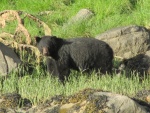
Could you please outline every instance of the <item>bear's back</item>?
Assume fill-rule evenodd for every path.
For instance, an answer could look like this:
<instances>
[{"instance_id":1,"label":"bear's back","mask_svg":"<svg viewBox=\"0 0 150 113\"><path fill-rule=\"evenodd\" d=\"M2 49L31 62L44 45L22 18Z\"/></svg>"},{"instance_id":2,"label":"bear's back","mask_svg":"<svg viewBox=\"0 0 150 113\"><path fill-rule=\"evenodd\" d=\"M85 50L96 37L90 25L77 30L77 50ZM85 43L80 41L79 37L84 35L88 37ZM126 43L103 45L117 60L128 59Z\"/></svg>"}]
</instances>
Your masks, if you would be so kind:
<instances>
[{"instance_id":1,"label":"bear's back","mask_svg":"<svg viewBox=\"0 0 150 113\"><path fill-rule=\"evenodd\" d=\"M93 38L73 38L66 40L71 43L70 44L66 46L69 46L72 52L72 50L76 51L74 50L81 52L87 52L93 54L96 52L97 53L98 51L102 51L100 52L104 51L109 52L107 51L112 51L112 49L106 42Z\"/></svg>"}]
</instances>

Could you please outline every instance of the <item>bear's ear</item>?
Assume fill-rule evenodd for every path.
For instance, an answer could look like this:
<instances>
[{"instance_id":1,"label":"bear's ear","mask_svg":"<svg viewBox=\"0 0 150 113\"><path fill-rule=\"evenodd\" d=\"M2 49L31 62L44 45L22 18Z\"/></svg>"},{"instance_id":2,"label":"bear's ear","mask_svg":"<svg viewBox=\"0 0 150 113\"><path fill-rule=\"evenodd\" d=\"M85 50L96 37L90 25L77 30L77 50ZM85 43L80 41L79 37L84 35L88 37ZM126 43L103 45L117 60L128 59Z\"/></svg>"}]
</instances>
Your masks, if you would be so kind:
<instances>
[{"instance_id":1,"label":"bear's ear","mask_svg":"<svg viewBox=\"0 0 150 113\"><path fill-rule=\"evenodd\" d=\"M42 39L40 37L36 36L35 38L35 42L38 43L40 43L38 42Z\"/></svg>"},{"instance_id":2,"label":"bear's ear","mask_svg":"<svg viewBox=\"0 0 150 113\"><path fill-rule=\"evenodd\" d=\"M51 36L51 38L56 39L58 38L55 36Z\"/></svg>"},{"instance_id":3,"label":"bear's ear","mask_svg":"<svg viewBox=\"0 0 150 113\"><path fill-rule=\"evenodd\" d=\"M64 40L60 38L55 36L51 36L51 38L55 40L57 43L60 43Z\"/></svg>"}]
</instances>

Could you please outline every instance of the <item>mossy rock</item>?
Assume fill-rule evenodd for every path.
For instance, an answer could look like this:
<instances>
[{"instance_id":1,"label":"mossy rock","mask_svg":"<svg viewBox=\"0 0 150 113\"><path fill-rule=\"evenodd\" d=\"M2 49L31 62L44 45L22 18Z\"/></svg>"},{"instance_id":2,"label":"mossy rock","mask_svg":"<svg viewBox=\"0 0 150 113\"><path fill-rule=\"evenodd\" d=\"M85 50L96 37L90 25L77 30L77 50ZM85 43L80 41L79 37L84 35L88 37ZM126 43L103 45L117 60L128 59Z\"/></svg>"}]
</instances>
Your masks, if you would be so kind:
<instances>
[{"instance_id":1,"label":"mossy rock","mask_svg":"<svg viewBox=\"0 0 150 113\"><path fill-rule=\"evenodd\" d=\"M98 89L92 89L88 88L83 90L82 90L77 93L76 93L72 95L67 96L61 95L57 95L53 97L49 100L46 100L43 105L46 104L44 105L48 105L52 104L53 105L59 104L63 105L61 104L75 103L85 101L89 96L90 95L94 93L94 92L103 91Z\"/></svg>"},{"instance_id":2,"label":"mossy rock","mask_svg":"<svg viewBox=\"0 0 150 113\"><path fill-rule=\"evenodd\" d=\"M137 92L134 98L141 100L149 104L150 106L150 90L140 90L142 91Z\"/></svg>"},{"instance_id":3,"label":"mossy rock","mask_svg":"<svg viewBox=\"0 0 150 113\"><path fill-rule=\"evenodd\" d=\"M20 102L21 98L21 95L16 93L8 93L6 94L2 94L0 98L1 99L0 108L14 108L18 106Z\"/></svg>"},{"instance_id":4,"label":"mossy rock","mask_svg":"<svg viewBox=\"0 0 150 113\"><path fill-rule=\"evenodd\" d=\"M18 107L18 108L22 107L23 108L28 108L32 107L32 105L31 101L25 98L26 99L21 98L21 95L16 93L5 93L7 94L2 94L0 97L0 108L3 109L12 108L13 109Z\"/></svg>"}]
</instances>

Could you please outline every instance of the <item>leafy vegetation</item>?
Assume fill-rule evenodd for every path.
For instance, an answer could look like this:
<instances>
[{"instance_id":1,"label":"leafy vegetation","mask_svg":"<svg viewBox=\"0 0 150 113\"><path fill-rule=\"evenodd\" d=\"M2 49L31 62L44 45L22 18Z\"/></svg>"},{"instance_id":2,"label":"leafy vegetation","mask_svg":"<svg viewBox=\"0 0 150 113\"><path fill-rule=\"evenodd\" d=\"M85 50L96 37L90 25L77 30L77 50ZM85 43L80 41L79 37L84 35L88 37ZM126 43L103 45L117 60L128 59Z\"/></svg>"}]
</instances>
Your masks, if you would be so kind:
<instances>
[{"instance_id":1,"label":"leafy vegetation","mask_svg":"<svg viewBox=\"0 0 150 113\"><path fill-rule=\"evenodd\" d=\"M0 11L7 10L19 10L24 11L37 17L46 23L52 30L52 34L63 38L78 37L82 36L89 37L94 37L99 34L105 31L115 27L129 25L134 24L149 27L149 22L150 18L149 11L150 7L149 0L126 0L122 1L118 0L61 0L23 0L25 1L19 0L1 0ZM113 92L124 94L132 96L134 94L139 90L144 89L148 89L150 85L150 77L146 78L142 81L140 81L138 75L134 74L132 78L127 78L122 74L120 78L114 73L114 77L108 76L110 75L99 77L95 75L97 74L93 72L90 77L81 73L72 71L69 81L63 86L58 80L49 76L45 70L45 66L37 65L34 60L35 59L33 55L29 55L24 52L16 51L20 54L22 61L26 62L30 62L30 64L35 64L31 67L33 68L32 73L25 71L23 73L24 77L18 77L18 72L14 72L9 75L4 81L1 77L1 85L0 83L1 93L4 93L17 91L24 97L28 98L35 104L39 103L39 102L47 99L52 96L60 94L69 95L76 92L81 89L86 88L95 88ZM95 15L89 20L82 23L78 23L68 28L64 28L63 25L82 8L86 8L91 10ZM40 35L39 36L43 35L35 25L26 19L25 25L32 36ZM0 30L0 33L4 31L8 31L13 33L15 29L14 28L17 23L12 23L4 29ZM40 12L44 11L51 11L51 13L46 15L40 15ZM25 68L20 68L21 71Z\"/></svg>"}]
</instances>

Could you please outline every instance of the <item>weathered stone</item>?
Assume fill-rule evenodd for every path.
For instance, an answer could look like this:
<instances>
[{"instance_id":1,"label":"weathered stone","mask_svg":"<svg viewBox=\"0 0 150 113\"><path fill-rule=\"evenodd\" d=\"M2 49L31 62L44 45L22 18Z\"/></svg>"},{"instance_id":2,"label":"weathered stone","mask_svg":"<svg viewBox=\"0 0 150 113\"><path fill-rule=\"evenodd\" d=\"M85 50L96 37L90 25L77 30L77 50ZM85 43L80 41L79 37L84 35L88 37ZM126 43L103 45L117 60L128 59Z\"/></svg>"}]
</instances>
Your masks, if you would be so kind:
<instances>
[{"instance_id":1,"label":"weathered stone","mask_svg":"<svg viewBox=\"0 0 150 113\"><path fill-rule=\"evenodd\" d=\"M110 92L105 92L92 89L87 89L82 91L81 91L78 93L69 96L64 98L63 96L58 96L57 95L58 99L54 98L50 101L46 102L46 106L42 108L40 107L31 108L29 111L33 113L47 112L50 113L100 113L104 112L109 113L118 113L116 112L123 113L146 113L150 112L150 110L149 105L145 103L143 106L143 104L141 105L138 103L139 101L134 100L126 96L121 95L112 93ZM60 101L54 105L54 101ZM65 103L63 103L64 99L65 101ZM60 102L61 100L62 102Z\"/></svg>"},{"instance_id":2,"label":"weathered stone","mask_svg":"<svg viewBox=\"0 0 150 113\"><path fill-rule=\"evenodd\" d=\"M67 27L66 26L74 24L80 22L84 21L91 18L94 14L89 10L87 9L81 9L77 14L70 19L69 20L68 22L63 25L63 27Z\"/></svg>"},{"instance_id":3,"label":"weathered stone","mask_svg":"<svg viewBox=\"0 0 150 113\"><path fill-rule=\"evenodd\" d=\"M21 95L20 95L16 93L13 94L9 93L8 94L4 94L1 96L0 97L0 108L13 108L17 107L21 98Z\"/></svg>"},{"instance_id":4,"label":"weathered stone","mask_svg":"<svg viewBox=\"0 0 150 113\"><path fill-rule=\"evenodd\" d=\"M4 110L5 109L12 108L13 109L18 107L22 107L24 109L28 109L32 107L32 105L31 101L25 98L25 99L22 98L20 94L14 93L5 93L7 94L2 94L0 97L0 109Z\"/></svg>"},{"instance_id":5,"label":"weathered stone","mask_svg":"<svg viewBox=\"0 0 150 113\"><path fill-rule=\"evenodd\" d=\"M16 113L14 109L9 108L5 109L1 109L0 107L0 113Z\"/></svg>"},{"instance_id":6,"label":"weathered stone","mask_svg":"<svg viewBox=\"0 0 150 113\"><path fill-rule=\"evenodd\" d=\"M88 19L92 16L93 16L93 14L90 10L86 9L81 9L76 15L69 20L69 22L73 23L72 22L82 21Z\"/></svg>"},{"instance_id":7,"label":"weathered stone","mask_svg":"<svg viewBox=\"0 0 150 113\"><path fill-rule=\"evenodd\" d=\"M8 107L0 107L0 111L4 113L6 112L10 113L8 112L17 113L15 112L24 113L118 113L116 112L123 113L150 113L150 105L144 101L137 99L141 97L141 96L137 98L136 95L133 99L129 97L123 95L111 93L112 92L105 92L101 90L93 89L87 89L80 91L74 95L66 96L61 96L63 95L53 97L42 104L41 104L37 106L33 106L32 108L28 109L21 109L23 108L19 106L21 105L16 106L18 104L15 104L15 109L14 107L7 106L10 105L14 105L13 102L16 103L16 101L19 105L18 100L19 99L15 97L17 97L21 98L21 96L17 94L10 95L7 94L4 100L8 102L6 103L10 103L5 105ZM147 94L149 94L149 90L148 93L144 93ZM0 100L2 104L3 101Z\"/></svg>"},{"instance_id":8,"label":"weathered stone","mask_svg":"<svg viewBox=\"0 0 150 113\"><path fill-rule=\"evenodd\" d=\"M6 46L2 43L0 41L0 76L5 76L6 75L18 66L21 62L21 60L20 60L12 49Z\"/></svg>"},{"instance_id":9,"label":"weathered stone","mask_svg":"<svg viewBox=\"0 0 150 113\"><path fill-rule=\"evenodd\" d=\"M97 39L102 40L108 43L112 48L116 57L117 56L124 58L130 58L137 55L137 54L144 53L149 49L150 45L150 33L146 28L141 26L132 25L130 26L120 27L109 30L101 34L96 36Z\"/></svg>"},{"instance_id":10,"label":"weathered stone","mask_svg":"<svg viewBox=\"0 0 150 113\"><path fill-rule=\"evenodd\" d=\"M150 90L142 90L138 92L137 92L135 96L135 98L139 99L144 101L150 105Z\"/></svg>"},{"instance_id":11,"label":"weathered stone","mask_svg":"<svg viewBox=\"0 0 150 113\"><path fill-rule=\"evenodd\" d=\"M118 113L116 112L123 113L146 113L149 111L146 111L144 106L139 105L138 103L134 101L130 98L126 96L116 94L105 92L97 92L92 95L93 99L94 99L98 98L99 100L98 99L96 103L95 101L96 106L98 106L98 103L102 98L103 100L103 102L102 102L103 104L99 104L99 106L102 106L96 109L100 109L97 111L105 111L107 113ZM103 99L104 97L107 99Z\"/></svg>"},{"instance_id":12,"label":"weathered stone","mask_svg":"<svg viewBox=\"0 0 150 113\"><path fill-rule=\"evenodd\" d=\"M146 51L145 55L149 56L150 58L150 50Z\"/></svg>"}]
</instances>

